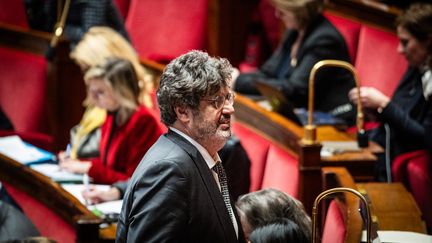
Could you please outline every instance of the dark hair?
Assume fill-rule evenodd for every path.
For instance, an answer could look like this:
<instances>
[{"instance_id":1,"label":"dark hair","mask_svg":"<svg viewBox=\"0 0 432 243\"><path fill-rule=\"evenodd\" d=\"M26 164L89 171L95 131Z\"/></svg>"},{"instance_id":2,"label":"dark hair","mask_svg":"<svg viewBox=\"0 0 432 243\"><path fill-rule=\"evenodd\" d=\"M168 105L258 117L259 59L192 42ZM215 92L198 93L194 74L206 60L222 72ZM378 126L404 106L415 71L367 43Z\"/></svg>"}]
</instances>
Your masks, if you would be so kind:
<instances>
[{"instance_id":1,"label":"dark hair","mask_svg":"<svg viewBox=\"0 0 432 243\"><path fill-rule=\"evenodd\" d=\"M232 67L227 59L211 57L206 53L201 51L193 50L171 61L166 67L160 79L160 84L157 93L157 98L160 110L162 122L167 125L173 124L177 118L174 108L179 107L191 108L194 112L197 110L201 100L203 97L213 95L220 91L221 88L229 86L231 77Z\"/></svg>"},{"instance_id":2,"label":"dark hair","mask_svg":"<svg viewBox=\"0 0 432 243\"><path fill-rule=\"evenodd\" d=\"M314 19L322 13L324 4L324 0L270 0L271 4L276 8L280 10L286 10L291 11L294 15L299 25L303 27L307 27Z\"/></svg>"},{"instance_id":3,"label":"dark hair","mask_svg":"<svg viewBox=\"0 0 432 243\"><path fill-rule=\"evenodd\" d=\"M284 218L289 219L295 222L305 234L309 241L311 238L311 222L310 218L305 211L303 206L300 201L299 201L287 194L279 190L270 188L249 193L241 196L237 201L236 206L239 214L245 218L250 226L252 231L256 228L278 219Z\"/></svg>"},{"instance_id":4,"label":"dark hair","mask_svg":"<svg viewBox=\"0 0 432 243\"><path fill-rule=\"evenodd\" d=\"M293 221L289 219L285 218L281 218L269 223L258 227L251 232L249 239L250 243L309 243L309 239L297 224Z\"/></svg>"},{"instance_id":5,"label":"dark hair","mask_svg":"<svg viewBox=\"0 0 432 243\"><path fill-rule=\"evenodd\" d=\"M417 3L410 5L410 7L399 16L396 21L397 26L402 27L412 34L414 37L420 41L432 40L432 5L424 3Z\"/></svg>"}]
</instances>

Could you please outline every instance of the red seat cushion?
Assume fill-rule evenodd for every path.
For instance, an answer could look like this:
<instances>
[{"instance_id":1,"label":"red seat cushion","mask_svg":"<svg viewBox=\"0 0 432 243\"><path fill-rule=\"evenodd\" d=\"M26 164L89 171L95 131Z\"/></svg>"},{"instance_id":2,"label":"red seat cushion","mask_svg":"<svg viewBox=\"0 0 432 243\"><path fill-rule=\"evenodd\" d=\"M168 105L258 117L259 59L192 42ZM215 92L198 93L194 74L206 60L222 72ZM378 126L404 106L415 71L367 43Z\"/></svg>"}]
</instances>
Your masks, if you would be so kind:
<instances>
[{"instance_id":1,"label":"red seat cushion","mask_svg":"<svg viewBox=\"0 0 432 243\"><path fill-rule=\"evenodd\" d=\"M130 35L132 42L140 57L147 58L160 62L168 62L176 57L193 49L204 49L205 47L207 24L207 0L186 0L182 1L174 0L155 1L151 0L131 0L128 15L126 21L126 26L127 30Z\"/></svg>"},{"instance_id":2,"label":"red seat cushion","mask_svg":"<svg viewBox=\"0 0 432 243\"><path fill-rule=\"evenodd\" d=\"M392 95L402 77L403 74L407 68L407 63L404 57L397 52L398 41L399 43L398 37L394 34L370 27L366 26L362 26L359 37L357 55L355 63L355 66L358 72L360 82L362 86L368 86L376 88L388 96Z\"/></svg>"},{"instance_id":3,"label":"red seat cushion","mask_svg":"<svg viewBox=\"0 0 432 243\"><path fill-rule=\"evenodd\" d=\"M40 202L27 194L17 189L6 183L3 183L8 193L19 205L23 210L24 213L31 221L36 227L42 235L58 242L67 243L74 243L76 236L75 230L73 226L69 224Z\"/></svg>"},{"instance_id":4,"label":"red seat cushion","mask_svg":"<svg viewBox=\"0 0 432 243\"><path fill-rule=\"evenodd\" d=\"M130 0L115 0L114 2L120 13L125 20L127 18L130 2Z\"/></svg>"},{"instance_id":5,"label":"red seat cushion","mask_svg":"<svg viewBox=\"0 0 432 243\"><path fill-rule=\"evenodd\" d=\"M356 59L357 48L358 46L358 41L361 25L360 23L354 21L338 16L332 14L326 11L325 15L329 20L338 30L342 35L344 38L348 48L351 59L351 62L354 63Z\"/></svg>"},{"instance_id":6,"label":"red seat cushion","mask_svg":"<svg viewBox=\"0 0 432 243\"><path fill-rule=\"evenodd\" d=\"M262 189L267 188L274 188L283 191L296 198L298 198L299 178L299 172L298 159L291 154L275 145L271 144L269 150L266 163L262 185Z\"/></svg>"},{"instance_id":7,"label":"red seat cushion","mask_svg":"<svg viewBox=\"0 0 432 243\"><path fill-rule=\"evenodd\" d=\"M343 213L342 212L339 204L334 200L332 200L327 211L322 237L322 243L345 243L346 231L347 231Z\"/></svg>"},{"instance_id":8,"label":"red seat cushion","mask_svg":"<svg viewBox=\"0 0 432 243\"><path fill-rule=\"evenodd\" d=\"M250 191L256 191L261 189L264 173L264 169L266 165L268 150L269 150L270 142L266 139L252 130L241 124L237 122L233 122L233 131L239 139L247 154L251 162L250 171L250 181L251 179L250 187Z\"/></svg>"}]
</instances>

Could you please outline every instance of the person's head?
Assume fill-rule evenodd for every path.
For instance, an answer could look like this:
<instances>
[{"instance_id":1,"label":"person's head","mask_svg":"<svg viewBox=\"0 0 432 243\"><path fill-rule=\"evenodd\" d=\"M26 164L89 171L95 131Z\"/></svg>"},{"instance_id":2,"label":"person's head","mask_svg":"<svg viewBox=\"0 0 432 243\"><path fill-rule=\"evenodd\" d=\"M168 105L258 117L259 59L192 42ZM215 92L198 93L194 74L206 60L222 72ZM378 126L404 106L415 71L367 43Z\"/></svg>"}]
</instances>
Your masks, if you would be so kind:
<instances>
[{"instance_id":1,"label":"person's head","mask_svg":"<svg viewBox=\"0 0 432 243\"><path fill-rule=\"evenodd\" d=\"M425 64L431 66L432 46L432 4L421 3L417 3L411 5L405 12L398 17L396 22L397 26L397 30L400 41L397 51L404 55L411 66L419 67Z\"/></svg>"},{"instance_id":2,"label":"person's head","mask_svg":"<svg viewBox=\"0 0 432 243\"><path fill-rule=\"evenodd\" d=\"M94 66L101 65L104 63L107 58L114 57L125 59L132 63L138 78L140 81L140 87L143 88L145 95L153 89L151 79L148 73L144 69L140 63L139 58L136 52L129 42L120 34L111 28L103 26L93 26L84 35L70 55L71 59L75 61L81 68L83 72ZM151 103L146 96L145 104L151 106Z\"/></svg>"},{"instance_id":3,"label":"person's head","mask_svg":"<svg viewBox=\"0 0 432 243\"><path fill-rule=\"evenodd\" d=\"M211 155L221 149L231 134L230 125L230 118L234 111L233 104L234 95L230 89L232 67L227 59L221 58L210 57L207 53L195 50L182 55L169 63L162 74L160 80L160 84L157 93L157 98L160 110L162 122L168 126L172 126L188 135L206 148Z\"/></svg>"},{"instance_id":4,"label":"person's head","mask_svg":"<svg viewBox=\"0 0 432 243\"><path fill-rule=\"evenodd\" d=\"M118 58L108 58L102 65L94 66L87 71L84 77L88 90L88 98L92 100L90 102L98 106L111 112L119 111L119 118L121 123L126 119L135 111L138 105L138 99L139 91L137 75L131 63L126 60Z\"/></svg>"},{"instance_id":5,"label":"person's head","mask_svg":"<svg viewBox=\"0 0 432 243\"><path fill-rule=\"evenodd\" d=\"M312 231L310 218L305 211L302 203L289 195L279 190L273 189L264 189L240 196L236 203L236 208L239 215L246 238L248 238L250 234L255 228L281 218L289 219L296 223L309 239L310 240Z\"/></svg>"},{"instance_id":6,"label":"person's head","mask_svg":"<svg viewBox=\"0 0 432 243\"><path fill-rule=\"evenodd\" d=\"M289 219L285 218L275 219L274 221L255 228L250 235L249 240L250 243L306 243L310 242L306 236L304 231L293 221Z\"/></svg>"},{"instance_id":7,"label":"person's head","mask_svg":"<svg viewBox=\"0 0 432 243\"><path fill-rule=\"evenodd\" d=\"M284 24L286 28L291 29L298 29L297 30L306 28L316 17L322 13L324 3L323 0L271 0L272 5L276 8L276 16L281 19Z\"/></svg>"}]
</instances>

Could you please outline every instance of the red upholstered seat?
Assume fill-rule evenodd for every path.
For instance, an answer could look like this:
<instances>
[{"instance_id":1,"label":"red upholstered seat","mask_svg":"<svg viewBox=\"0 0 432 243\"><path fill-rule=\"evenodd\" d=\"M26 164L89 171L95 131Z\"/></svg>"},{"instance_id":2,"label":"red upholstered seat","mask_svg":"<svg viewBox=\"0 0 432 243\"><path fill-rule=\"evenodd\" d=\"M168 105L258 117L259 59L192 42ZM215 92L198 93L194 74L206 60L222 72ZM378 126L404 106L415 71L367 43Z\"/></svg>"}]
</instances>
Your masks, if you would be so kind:
<instances>
[{"instance_id":1,"label":"red upholstered seat","mask_svg":"<svg viewBox=\"0 0 432 243\"><path fill-rule=\"evenodd\" d=\"M0 47L0 103L1 107L13 125L15 132L30 140L28 141L45 148L50 147L47 143L52 142L47 134L49 130L47 115L47 63L44 57L21 51ZM2 131L0 134L8 135L12 131Z\"/></svg>"},{"instance_id":2,"label":"red upholstered seat","mask_svg":"<svg viewBox=\"0 0 432 243\"><path fill-rule=\"evenodd\" d=\"M58 242L67 243L75 243L75 235L76 233L74 227L69 224L40 202L35 199L27 194L21 191L16 189L12 186L3 182L3 186L7 189L8 193L19 205L22 209L24 213L36 227L42 235Z\"/></svg>"},{"instance_id":3,"label":"red upholstered seat","mask_svg":"<svg viewBox=\"0 0 432 243\"><path fill-rule=\"evenodd\" d=\"M347 230L345 222L346 218L341 209L345 206L341 204L336 201L337 200L332 200L327 211L324 227L322 235L322 243L344 243L346 235Z\"/></svg>"},{"instance_id":4,"label":"red upholstered seat","mask_svg":"<svg viewBox=\"0 0 432 243\"><path fill-rule=\"evenodd\" d=\"M407 63L404 57L397 52L398 40L397 35L364 25L360 31L356 61L355 62L355 66L358 72L361 85L374 87L390 97L393 93L407 68Z\"/></svg>"},{"instance_id":5,"label":"red upholstered seat","mask_svg":"<svg viewBox=\"0 0 432 243\"><path fill-rule=\"evenodd\" d=\"M250 187L250 191L256 191L262 188L261 187L264 175L264 171L266 164L267 160L267 156L270 144L270 141L269 141L249 128L237 122L233 122L233 131L239 139L247 154L251 162L250 173L250 181L251 179Z\"/></svg>"},{"instance_id":6,"label":"red upholstered seat","mask_svg":"<svg viewBox=\"0 0 432 243\"><path fill-rule=\"evenodd\" d=\"M251 180L250 191L254 191L266 188L273 188L281 190L297 198L299 195L298 187L299 177L298 159L294 156L257 132L238 122L234 122L233 129L234 134L239 138L241 143L245 149L251 161L250 176Z\"/></svg>"},{"instance_id":7,"label":"red upholstered seat","mask_svg":"<svg viewBox=\"0 0 432 243\"><path fill-rule=\"evenodd\" d=\"M264 172L263 180L261 188L274 188L283 191L296 198L300 197L299 196L299 172L298 159L294 156L288 153L284 150L278 147L277 145L271 144L268 153L267 157L267 161Z\"/></svg>"},{"instance_id":8,"label":"red upholstered seat","mask_svg":"<svg viewBox=\"0 0 432 243\"><path fill-rule=\"evenodd\" d=\"M207 29L207 0L182 0L184 1L172 0L157 1L149 0L131 0L128 15L126 21L126 28L130 35L132 42L140 57L166 63L178 56L192 49L204 49L205 45Z\"/></svg>"},{"instance_id":9,"label":"red upholstered seat","mask_svg":"<svg viewBox=\"0 0 432 243\"><path fill-rule=\"evenodd\" d=\"M432 160L430 154L424 150L419 150L403 154L395 158L392 165L393 180L403 182L405 186L411 192L423 215L423 217L426 222L429 232L432 231L432 167Z\"/></svg>"},{"instance_id":10,"label":"red upholstered seat","mask_svg":"<svg viewBox=\"0 0 432 243\"><path fill-rule=\"evenodd\" d=\"M362 25L360 23L335 15L333 15L329 13L325 13L325 15L329 20L338 30L341 33L345 40L351 58L351 62L354 63L356 59L357 53L358 41L360 30Z\"/></svg>"},{"instance_id":11,"label":"red upholstered seat","mask_svg":"<svg viewBox=\"0 0 432 243\"><path fill-rule=\"evenodd\" d=\"M18 26L27 29L29 29L26 12L25 8L24 1L16 0L0 0L0 23L5 23L11 25Z\"/></svg>"}]
</instances>

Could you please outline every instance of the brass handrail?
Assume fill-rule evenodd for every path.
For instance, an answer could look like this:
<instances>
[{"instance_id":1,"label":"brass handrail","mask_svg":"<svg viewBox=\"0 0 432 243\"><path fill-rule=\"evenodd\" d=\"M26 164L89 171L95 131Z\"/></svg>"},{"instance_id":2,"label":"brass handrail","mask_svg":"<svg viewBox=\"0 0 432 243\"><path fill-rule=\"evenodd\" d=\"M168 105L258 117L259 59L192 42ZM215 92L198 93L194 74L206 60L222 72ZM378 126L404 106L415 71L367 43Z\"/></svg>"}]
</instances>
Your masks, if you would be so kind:
<instances>
[{"instance_id":1,"label":"brass handrail","mask_svg":"<svg viewBox=\"0 0 432 243\"><path fill-rule=\"evenodd\" d=\"M312 212L312 242L315 243L318 241L317 234L316 226L317 222L318 206L322 199L332 194L344 192L347 192L351 193L355 195L362 200L365 206L367 218L367 243L371 243L371 236L372 228L371 213L370 208L368 202L364 196L359 192L351 188L341 187L336 187L338 188L333 188L325 191L319 194L316 198L313 205Z\"/></svg>"}]
</instances>

